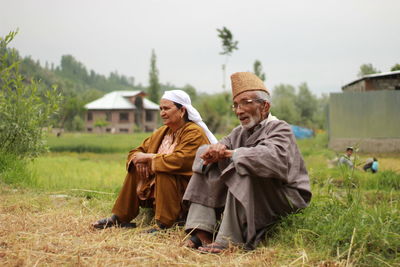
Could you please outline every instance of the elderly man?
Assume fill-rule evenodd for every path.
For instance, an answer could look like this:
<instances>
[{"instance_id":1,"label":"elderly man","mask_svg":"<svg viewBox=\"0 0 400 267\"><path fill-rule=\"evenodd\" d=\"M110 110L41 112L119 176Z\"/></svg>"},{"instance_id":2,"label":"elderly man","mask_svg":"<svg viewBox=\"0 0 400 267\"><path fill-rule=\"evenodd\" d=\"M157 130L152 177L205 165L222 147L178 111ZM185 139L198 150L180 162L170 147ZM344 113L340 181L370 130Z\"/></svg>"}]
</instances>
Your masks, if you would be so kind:
<instances>
[{"instance_id":1,"label":"elderly man","mask_svg":"<svg viewBox=\"0 0 400 267\"><path fill-rule=\"evenodd\" d=\"M233 109L241 124L217 144L203 146L198 150L193 167L194 172L183 198L185 203L189 203L190 207L185 230L192 235L187 244L188 247L197 248L204 252L219 253L228 248L230 244L242 246L247 249L254 249L259 241L263 238L267 228L273 224L281 217L306 207L310 201L311 195L308 175L301 155L290 127L286 122L279 120L270 114L270 95L263 83L256 75L246 72L234 73L231 77L233 96ZM216 234L217 222L222 209L223 215L214 243L212 237Z\"/></svg>"}]
</instances>

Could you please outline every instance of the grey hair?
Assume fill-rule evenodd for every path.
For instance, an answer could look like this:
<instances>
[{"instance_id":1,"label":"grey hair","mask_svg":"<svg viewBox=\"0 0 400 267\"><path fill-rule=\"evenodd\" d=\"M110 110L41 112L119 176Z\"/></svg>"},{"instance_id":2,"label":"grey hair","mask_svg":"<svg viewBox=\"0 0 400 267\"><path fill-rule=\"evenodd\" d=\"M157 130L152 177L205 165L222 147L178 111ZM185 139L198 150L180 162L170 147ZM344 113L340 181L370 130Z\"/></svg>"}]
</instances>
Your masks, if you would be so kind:
<instances>
[{"instance_id":1,"label":"grey hair","mask_svg":"<svg viewBox=\"0 0 400 267\"><path fill-rule=\"evenodd\" d=\"M270 104L271 104L271 99L270 94L265 91L258 90L254 92L256 93L256 94L259 99L263 99L264 100Z\"/></svg>"}]
</instances>

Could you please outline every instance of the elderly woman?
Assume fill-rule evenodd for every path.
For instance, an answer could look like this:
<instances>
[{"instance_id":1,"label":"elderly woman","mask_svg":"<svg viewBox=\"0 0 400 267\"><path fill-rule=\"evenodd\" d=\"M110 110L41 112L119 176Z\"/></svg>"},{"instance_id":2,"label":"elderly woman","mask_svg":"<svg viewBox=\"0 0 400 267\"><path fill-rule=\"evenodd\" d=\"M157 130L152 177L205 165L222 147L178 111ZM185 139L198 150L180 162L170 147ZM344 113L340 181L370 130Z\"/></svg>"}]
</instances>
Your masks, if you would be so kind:
<instances>
[{"instance_id":1,"label":"elderly woman","mask_svg":"<svg viewBox=\"0 0 400 267\"><path fill-rule=\"evenodd\" d=\"M129 222L139 214L139 207L153 207L155 215L155 220L160 228L168 228L183 217L185 213L181 203L182 198L192 173L192 166L197 149L203 144L216 143L216 139L202 120L200 115L192 105L190 98L184 91L179 90L165 91L160 102L160 114L164 125L157 130L138 147L130 151L126 162L127 173L124 184L121 190L112 210L113 215L109 218L100 220L93 224L93 227L101 229L114 226L131 228L136 226Z\"/></svg>"}]
</instances>

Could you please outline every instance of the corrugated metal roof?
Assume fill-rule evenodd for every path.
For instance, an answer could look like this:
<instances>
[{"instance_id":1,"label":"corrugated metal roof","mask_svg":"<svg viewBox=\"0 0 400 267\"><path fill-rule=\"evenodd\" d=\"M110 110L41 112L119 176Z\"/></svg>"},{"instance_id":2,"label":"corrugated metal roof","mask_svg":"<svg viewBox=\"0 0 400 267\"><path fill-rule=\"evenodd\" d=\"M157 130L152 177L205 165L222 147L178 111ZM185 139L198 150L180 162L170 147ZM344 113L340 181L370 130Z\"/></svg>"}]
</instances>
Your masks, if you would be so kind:
<instances>
[{"instance_id":1,"label":"corrugated metal roof","mask_svg":"<svg viewBox=\"0 0 400 267\"><path fill-rule=\"evenodd\" d=\"M374 74L366 75L351 82L343 86L342 85L342 90L343 89L348 86L363 80L365 79L381 77L396 75L400 74L400 71L391 71L393 72L388 72L378 73Z\"/></svg>"},{"instance_id":2,"label":"corrugated metal roof","mask_svg":"<svg viewBox=\"0 0 400 267\"><path fill-rule=\"evenodd\" d=\"M159 105L145 98L143 98L143 105L144 109L151 110L159 110Z\"/></svg>"},{"instance_id":3,"label":"corrugated metal roof","mask_svg":"<svg viewBox=\"0 0 400 267\"><path fill-rule=\"evenodd\" d=\"M127 99L128 97L132 97L144 92L140 91L114 91L107 94L100 98L85 105L85 109L98 110L123 109L136 109L136 106ZM159 105L143 97L143 105L144 109L155 110L159 110Z\"/></svg>"}]
</instances>

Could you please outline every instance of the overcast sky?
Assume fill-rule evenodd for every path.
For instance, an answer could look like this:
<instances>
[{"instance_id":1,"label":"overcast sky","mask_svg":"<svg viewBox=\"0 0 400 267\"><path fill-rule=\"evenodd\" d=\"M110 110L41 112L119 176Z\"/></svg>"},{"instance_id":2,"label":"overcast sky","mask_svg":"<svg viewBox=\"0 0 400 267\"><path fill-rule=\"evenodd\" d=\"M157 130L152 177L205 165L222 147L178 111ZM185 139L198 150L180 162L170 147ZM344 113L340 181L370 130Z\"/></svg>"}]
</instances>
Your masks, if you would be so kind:
<instances>
[{"instance_id":1,"label":"overcast sky","mask_svg":"<svg viewBox=\"0 0 400 267\"><path fill-rule=\"evenodd\" d=\"M216 29L225 26L233 33L234 39L239 41L239 50L235 51L229 59L227 67L227 75L239 71L252 71L255 59L261 61L267 77L266 84L270 89L281 83L297 86L303 82L307 82L311 91L317 94L341 91L341 86L357 78L359 66L364 63L371 63L380 71L389 71L393 65L400 62L400 0L294 0L290 1L248 0L244 1L226 0L204 0L200 1L182 0L128 0L124 1L88 0L0 0L0 35L4 37L10 31L19 28L19 33L11 45L19 50L22 56L30 56L44 65L45 61L59 65L62 54L71 54L88 68L105 75L113 71L135 78L135 83L148 84L151 50L156 51L160 82L183 86L191 83L199 92L222 92L222 75L221 66L226 59L218 53L223 50ZM227 81L230 89L229 75Z\"/></svg>"}]
</instances>

